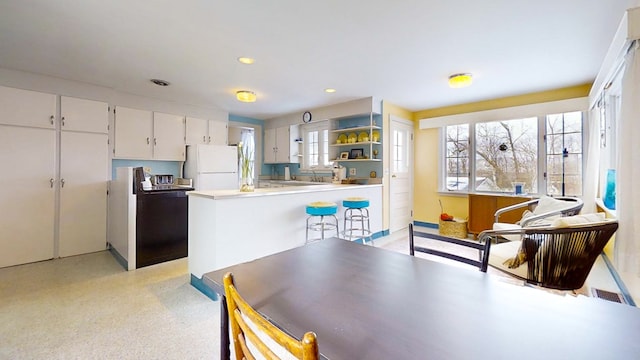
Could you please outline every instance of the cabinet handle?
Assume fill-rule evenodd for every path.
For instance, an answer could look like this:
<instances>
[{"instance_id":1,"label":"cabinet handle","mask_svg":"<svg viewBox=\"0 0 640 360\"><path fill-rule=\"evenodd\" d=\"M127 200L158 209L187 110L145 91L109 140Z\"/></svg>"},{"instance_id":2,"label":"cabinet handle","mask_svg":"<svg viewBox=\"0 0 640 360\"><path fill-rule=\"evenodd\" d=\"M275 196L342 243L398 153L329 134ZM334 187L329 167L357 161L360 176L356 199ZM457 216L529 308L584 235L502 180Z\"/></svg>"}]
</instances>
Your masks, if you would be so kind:
<instances>
[{"instance_id":1,"label":"cabinet handle","mask_svg":"<svg viewBox=\"0 0 640 360\"><path fill-rule=\"evenodd\" d=\"M54 179L52 178L50 178L50 187L53 188L54 184Z\"/></svg>"},{"instance_id":2,"label":"cabinet handle","mask_svg":"<svg viewBox=\"0 0 640 360\"><path fill-rule=\"evenodd\" d=\"M157 140L158 139L154 138L154 146L157 145Z\"/></svg>"},{"instance_id":3,"label":"cabinet handle","mask_svg":"<svg viewBox=\"0 0 640 360\"><path fill-rule=\"evenodd\" d=\"M62 117L61 122L62 126L65 126L65 117Z\"/></svg>"},{"instance_id":4,"label":"cabinet handle","mask_svg":"<svg viewBox=\"0 0 640 360\"><path fill-rule=\"evenodd\" d=\"M50 124L53 125L54 123L54 119L55 119L54 115L51 115L50 118Z\"/></svg>"},{"instance_id":5,"label":"cabinet handle","mask_svg":"<svg viewBox=\"0 0 640 360\"><path fill-rule=\"evenodd\" d=\"M148 136L146 139L147 144L149 145L150 143L150 139Z\"/></svg>"},{"instance_id":6,"label":"cabinet handle","mask_svg":"<svg viewBox=\"0 0 640 360\"><path fill-rule=\"evenodd\" d=\"M210 144L211 140L211 136L208 136L208 141Z\"/></svg>"},{"instance_id":7,"label":"cabinet handle","mask_svg":"<svg viewBox=\"0 0 640 360\"><path fill-rule=\"evenodd\" d=\"M63 188L65 184L65 180L63 179L61 179L61 187Z\"/></svg>"},{"instance_id":8,"label":"cabinet handle","mask_svg":"<svg viewBox=\"0 0 640 360\"><path fill-rule=\"evenodd\" d=\"M206 143L206 136L203 136L203 143Z\"/></svg>"}]
</instances>

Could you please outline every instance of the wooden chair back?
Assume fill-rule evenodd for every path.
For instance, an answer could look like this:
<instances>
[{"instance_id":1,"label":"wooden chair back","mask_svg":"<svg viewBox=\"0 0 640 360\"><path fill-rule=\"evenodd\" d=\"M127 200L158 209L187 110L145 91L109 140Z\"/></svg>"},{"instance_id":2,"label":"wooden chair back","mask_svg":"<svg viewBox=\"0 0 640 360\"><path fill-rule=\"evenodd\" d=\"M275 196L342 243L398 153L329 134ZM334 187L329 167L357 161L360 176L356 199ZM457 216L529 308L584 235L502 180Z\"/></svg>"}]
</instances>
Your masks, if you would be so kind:
<instances>
[{"instance_id":1,"label":"wooden chair back","mask_svg":"<svg viewBox=\"0 0 640 360\"><path fill-rule=\"evenodd\" d=\"M487 272L491 242L489 241L481 243L475 241L459 239L440 235L437 234L415 231L412 222L409 225L409 249L410 255L415 256L415 251L426 253L431 255L440 256L449 259L465 263L476 267L483 272ZM414 237L420 237L428 239L478 250L479 252L479 260L469 258L440 250L421 246L416 246L414 242Z\"/></svg>"},{"instance_id":2,"label":"wooden chair back","mask_svg":"<svg viewBox=\"0 0 640 360\"><path fill-rule=\"evenodd\" d=\"M281 359L278 355L283 349L297 359L304 360L315 360L319 358L319 351L315 333L307 332L300 341L290 336L265 319L242 298L235 287L231 273L226 273L223 279L224 283L225 293L234 348L237 360L247 359L251 360L256 358L252 349L266 359L273 360ZM276 349L273 345L269 346L264 342L270 342L269 339L282 348ZM248 346L249 341L253 346Z\"/></svg>"}]
</instances>

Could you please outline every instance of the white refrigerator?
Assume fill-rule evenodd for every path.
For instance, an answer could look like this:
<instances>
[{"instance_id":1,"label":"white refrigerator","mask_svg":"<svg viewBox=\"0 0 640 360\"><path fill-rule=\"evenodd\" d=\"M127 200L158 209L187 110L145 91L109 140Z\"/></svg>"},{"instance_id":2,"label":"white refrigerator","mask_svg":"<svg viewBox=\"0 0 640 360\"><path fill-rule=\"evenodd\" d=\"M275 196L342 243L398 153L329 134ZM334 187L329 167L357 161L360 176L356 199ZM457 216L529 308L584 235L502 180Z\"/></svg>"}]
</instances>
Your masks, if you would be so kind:
<instances>
[{"instance_id":1,"label":"white refrigerator","mask_svg":"<svg viewBox=\"0 0 640 360\"><path fill-rule=\"evenodd\" d=\"M236 146L216 145L205 145L199 144L197 145L187 146L187 151L183 177L193 179L193 186L197 191L214 190L226 190L239 188L238 168L238 155Z\"/></svg>"}]
</instances>

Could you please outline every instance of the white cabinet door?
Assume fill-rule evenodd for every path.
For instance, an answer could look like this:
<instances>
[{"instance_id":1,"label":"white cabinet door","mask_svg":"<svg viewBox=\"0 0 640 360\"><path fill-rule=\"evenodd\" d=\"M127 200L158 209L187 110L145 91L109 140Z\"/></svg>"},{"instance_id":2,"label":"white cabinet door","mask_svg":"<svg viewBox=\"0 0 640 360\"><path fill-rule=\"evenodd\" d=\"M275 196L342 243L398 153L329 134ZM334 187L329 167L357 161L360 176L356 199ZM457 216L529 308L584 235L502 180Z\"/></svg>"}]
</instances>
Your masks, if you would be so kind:
<instances>
[{"instance_id":1,"label":"white cabinet door","mask_svg":"<svg viewBox=\"0 0 640 360\"><path fill-rule=\"evenodd\" d=\"M114 158L148 160L153 159L152 135L153 131L153 113L149 111L140 110L123 107L117 107L115 115L115 131Z\"/></svg>"},{"instance_id":2,"label":"white cabinet door","mask_svg":"<svg viewBox=\"0 0 640 360\"><path fill-rule=\"evenodd\" d=\"M223 121L215 120L208 120L208 136L209 144L218 145L228 145L228 123Z\"/></svg>"},{"instance_id":3,"label":"white cabinet door","mask_svg":"<svg viewBox=\"0 0 640 360\"><path fill-rule=\"evenodd\" d=\"M153 124L154 143L153 158L156 160L181 161L185 161L185 125L183 116L160 113L156 113L152 114L154 119Z\"/></svg>"},{"instance_id":4,"label":"white cabinet door","mask_svg":"<svg viewBox=\"0 0 640 360\"><path fill-rule=\"evenodd\" d=\"M55 136L55 130L7 126L0 125L0 167L4 170L0 182L0 267L4 267L54 258L54 230L55 196Z\"/></svg>"},{"instance_id":5,"label":"white cabinet door","mask_svg":"<svg viewBox=\"0 0 640 360\"><path fill-rule=\"evenodd\" d=\"M265 129L264 144L264 163L276 163L276 146L277 148L276 139L276 129Z\"/></svg>"},{"instance_id":6,"label":"white cabinet door","mask_svg":"<svg viewBox=\"0 0 640 360\"><path fill-rule=\"evenodd\" d=\"M186 117L186 145L207 144L208 142L208 120L190 117Z\"/></svg>"},{"instance_id":7,"label":"white cabinet door","mask_svg":"<svg viewBox=\"0 0 640 360\"><path fill-rule=\"evenodd\" d=\"M51 129L55 128L56 102L56 95L12 88L0 86L0 124L16 125Z\"/></svg>"},{"instance_id":8,"label":"white cabinet door","mask_svg":"<svg viewBox=\"0 0 640 360\"><path fill-rule=\"evenodd\" d=\"M289 125L285 127L281 127L276 129L276 162L281 163L287 163L291 162L290 155L291 146L290 145L290 130Z\"/></svg>"},{"instance_id":9,"label":"white cabinet door","mask_svg":"<svg viewBox=\"0 0 640 360\"><path fill-rule=\"evenodd\" d=\"M60 180L59 257L63 257L105 250L106 242L107 195L106 191L108 175L108 134L85 133L62 131L61 136L60 161L61 165Z\"/></svg>"},{"instance_id":10,"label":"white cabinet door","mask_svg":"<svg viewBox=\"0 0 640 360\"><path fill-rule=\"evenodd\" d=\"M103 102L76 98L71 97L61 96L61 129L75 131L92 132L106 134L108 133L108 104Z\"/></svg>"}]
</instances>

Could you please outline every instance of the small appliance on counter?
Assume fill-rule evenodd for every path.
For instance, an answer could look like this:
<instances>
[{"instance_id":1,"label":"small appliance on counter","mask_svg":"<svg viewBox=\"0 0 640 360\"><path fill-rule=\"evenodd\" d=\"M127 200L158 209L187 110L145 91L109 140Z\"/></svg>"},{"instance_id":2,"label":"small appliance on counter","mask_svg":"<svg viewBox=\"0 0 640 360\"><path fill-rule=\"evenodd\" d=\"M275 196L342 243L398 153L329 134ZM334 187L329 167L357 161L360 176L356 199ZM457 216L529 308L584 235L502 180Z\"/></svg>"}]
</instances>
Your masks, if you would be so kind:
<instances>
[{"instance_id":1,"label":"small appliance on counter","mask_svg":"<svg viewBox=\"0 0 640 360\"><path fill-rule=\"evenodd\" d=\"M332 170L333 174L332 181L335 184L341 184L344 179L346 179L346 169L343 165L335 164Z\"/></svg>"}]
</instances>

